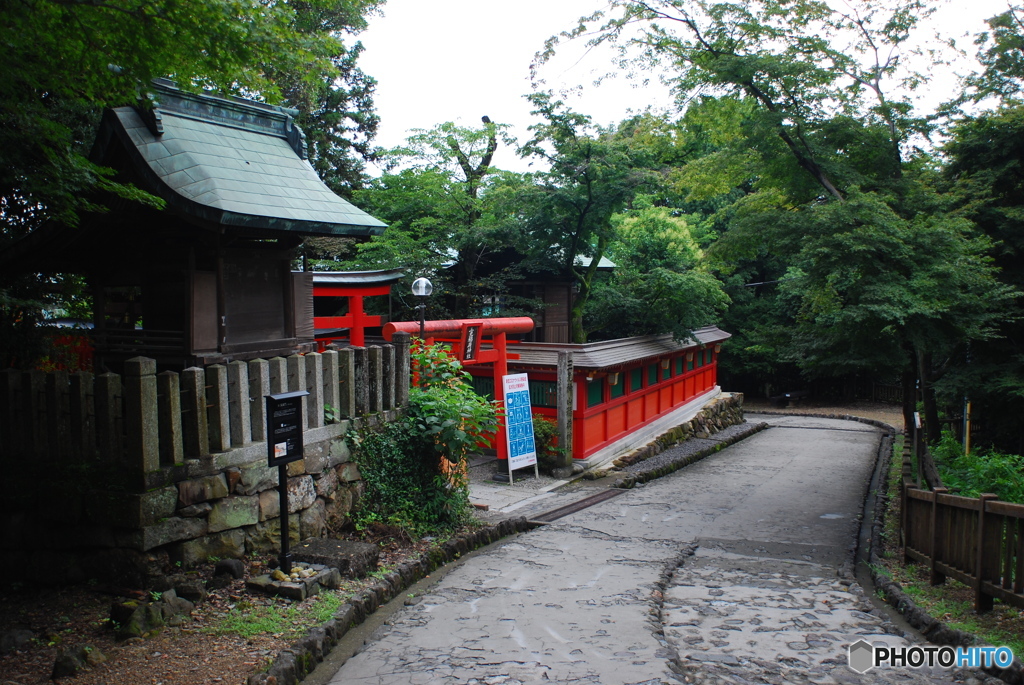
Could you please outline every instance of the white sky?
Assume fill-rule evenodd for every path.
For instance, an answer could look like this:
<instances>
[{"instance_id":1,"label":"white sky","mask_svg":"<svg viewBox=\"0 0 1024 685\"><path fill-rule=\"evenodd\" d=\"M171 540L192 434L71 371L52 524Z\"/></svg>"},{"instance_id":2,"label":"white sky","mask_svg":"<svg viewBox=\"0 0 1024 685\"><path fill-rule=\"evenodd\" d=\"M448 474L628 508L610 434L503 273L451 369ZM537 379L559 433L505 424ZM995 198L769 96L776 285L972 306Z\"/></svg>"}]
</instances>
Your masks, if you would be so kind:
<instances>
[{"instance_id":1,"label":"white sky","mask_svg":"<svg viewBox=\"0 0 1024 685\"><path fill-rule=\"evenodd\" d=\"M477 127L483 114L496 122L512 124L514 133L522 143L529 138L530 105L522 96L530 91L529 70L533 57L548 37L573 27L577 18L607 5L603 0L387 0L383 17L371 17L369 29L359 37L366 49L360 60L363 70L378 80L375 102L381 121L376 143L387 148L402 143L411 128L427 129L446 120ZM547 87L556 90L583 86L563 99L575 110L592 116L596 124L612 124L645 107L666 108L673 104L667 90L655 81L645 86L620 77L594 87L593 80L613 70L610 52L583 52L582 43L562 48L557 60L541 69ZM939 7L937 23L947 36L964 36L984 29L984 20L1006 9L1006 0L934 0ZM939 101L953 94L955 82L938 74L927 94ZM526 168L510 149L500 149L493 162L500 168L522 170ZM974 46L962 39L957 42L973 56Z\"/></svg>"}]
</instances>

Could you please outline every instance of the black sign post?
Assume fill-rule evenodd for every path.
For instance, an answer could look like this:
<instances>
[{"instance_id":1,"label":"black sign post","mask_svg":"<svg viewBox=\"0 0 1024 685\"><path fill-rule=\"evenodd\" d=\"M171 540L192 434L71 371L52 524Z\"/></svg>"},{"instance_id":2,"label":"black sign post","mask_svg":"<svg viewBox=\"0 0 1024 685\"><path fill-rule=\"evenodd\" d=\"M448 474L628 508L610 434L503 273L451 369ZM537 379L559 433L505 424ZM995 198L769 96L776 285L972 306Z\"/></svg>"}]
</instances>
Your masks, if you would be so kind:
<instances>
[{"instance_id":1,"label":"black sign post","mask_svg":"<svg viewBox=\"0 0 1024 685\"><path fill-rule=\"evenodd\" d=\"M268 463L269 467L278 466L279 474L281 541L280 566L283 573L288 574L291 570L291 555L289 547L287 464L303 458L303 439L304 417L302 409L302 398L310 394L306 390L266 396L267 433L268 447Z\"/></svg>"}]
</instances>

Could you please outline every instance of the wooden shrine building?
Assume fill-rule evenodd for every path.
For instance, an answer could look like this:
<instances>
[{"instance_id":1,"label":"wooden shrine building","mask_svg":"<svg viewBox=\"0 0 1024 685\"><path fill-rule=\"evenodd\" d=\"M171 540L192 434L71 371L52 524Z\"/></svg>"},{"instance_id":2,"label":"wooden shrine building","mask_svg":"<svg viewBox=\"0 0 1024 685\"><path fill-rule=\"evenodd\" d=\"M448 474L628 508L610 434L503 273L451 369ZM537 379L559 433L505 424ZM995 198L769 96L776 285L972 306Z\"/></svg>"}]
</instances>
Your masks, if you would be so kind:
<instances>
[{"instance_id":1,"label":"wooden shrine building","mask_svg":"<svg viewBox=\"0 0 1024 685\"><path fill-rule=\"evenodd\" d=\"M111 207L110 213L85 215L77 228L48 224L0 253L0 268L85 275L94 299L94 340L97 369L117 370L124 359L140 355L155 358L164 369L315 351L312 273L293 273L296 249L305 236L366 237L382 233L385 225L338 196L321 181L306 158L303 134L293 122L294 111L238 98L189 93L162 79L152 84L155 108L122 107L105 111L92 154L94 162L115 169L118 177L162 199L167 205L159 210L135 203L99 198Z\"/></svg>"}]
</instances>

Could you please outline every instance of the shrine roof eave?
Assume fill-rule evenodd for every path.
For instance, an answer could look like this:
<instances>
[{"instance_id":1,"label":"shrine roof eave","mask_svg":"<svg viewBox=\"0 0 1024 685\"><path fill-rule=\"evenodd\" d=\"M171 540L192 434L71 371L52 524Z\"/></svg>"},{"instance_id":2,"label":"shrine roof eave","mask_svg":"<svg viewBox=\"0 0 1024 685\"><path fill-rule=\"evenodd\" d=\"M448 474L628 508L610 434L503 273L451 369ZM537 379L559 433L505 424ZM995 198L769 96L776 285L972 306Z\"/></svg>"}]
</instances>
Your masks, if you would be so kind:
<instances>
[{"instance_id":1,"label":"shrine roof eave","mask_svg":"<svg viewBox=\"0 0 1024 685\"><path fill-rule=\"evenodd\" d=\"M717 344L732 337L730 333L723 331L716 326L709 326L693 331L693 337L677 342L671 334L651 335L581 344L543 343L523 343L512 346L509 351L517 353L520 359L512 364L526 366L557 366L558 351L571 351L574 369L609 369L648 359L658 358L688 349Z\"/></svg>"},{"instance_id":2,"label":"shrine roof eave","mask_svg":"<svg viewBox=\"0 0 1024 685\"><path fill-rule=\"evenodd\" d=\"M156 83L157 107L152 113L126 106L106 111L92 158L103 164L116 146L123 147L134 172L140 176L146 189L166 201L170 210L208 228L328 236L369 236L382 234L387 225L346 201L328 188L305 158L303 137L286 110L243 100L183 92L165 83Z\"/></svg>"},{"instance_id":3,"label":"shrine roof eave","mask_svg":"<svg viewBox=\"0 0 1024 685\"><path fill-rule=\"evenodd\" d=\"M405 269L397 269L342 272L312 272L314 286L343 286L356 287L374 285L383 285L397 283L405 274Z\"/></svg>"}]
</instances>

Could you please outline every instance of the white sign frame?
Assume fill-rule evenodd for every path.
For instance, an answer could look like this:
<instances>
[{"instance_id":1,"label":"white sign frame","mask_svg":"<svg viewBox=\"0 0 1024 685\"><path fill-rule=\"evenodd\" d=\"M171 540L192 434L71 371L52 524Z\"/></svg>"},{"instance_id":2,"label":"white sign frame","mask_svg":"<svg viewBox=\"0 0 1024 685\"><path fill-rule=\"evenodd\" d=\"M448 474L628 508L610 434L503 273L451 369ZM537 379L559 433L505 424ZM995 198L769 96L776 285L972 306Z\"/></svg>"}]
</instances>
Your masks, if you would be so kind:
<instances>
[{"instance_id":1,"label":"white sign frame","mask_svg":"<svg viewBox=\"0 0 1024 685\"><path fill-rule=\"evenodd\" d=\"M535 477L539 477L535 439L532 420L532 408L530 399L528 373L503 375L502 383L505 411L505 436L508 458L509 483L513 482L513 470L534 466Z\"/></svg>"}]
</instances>

